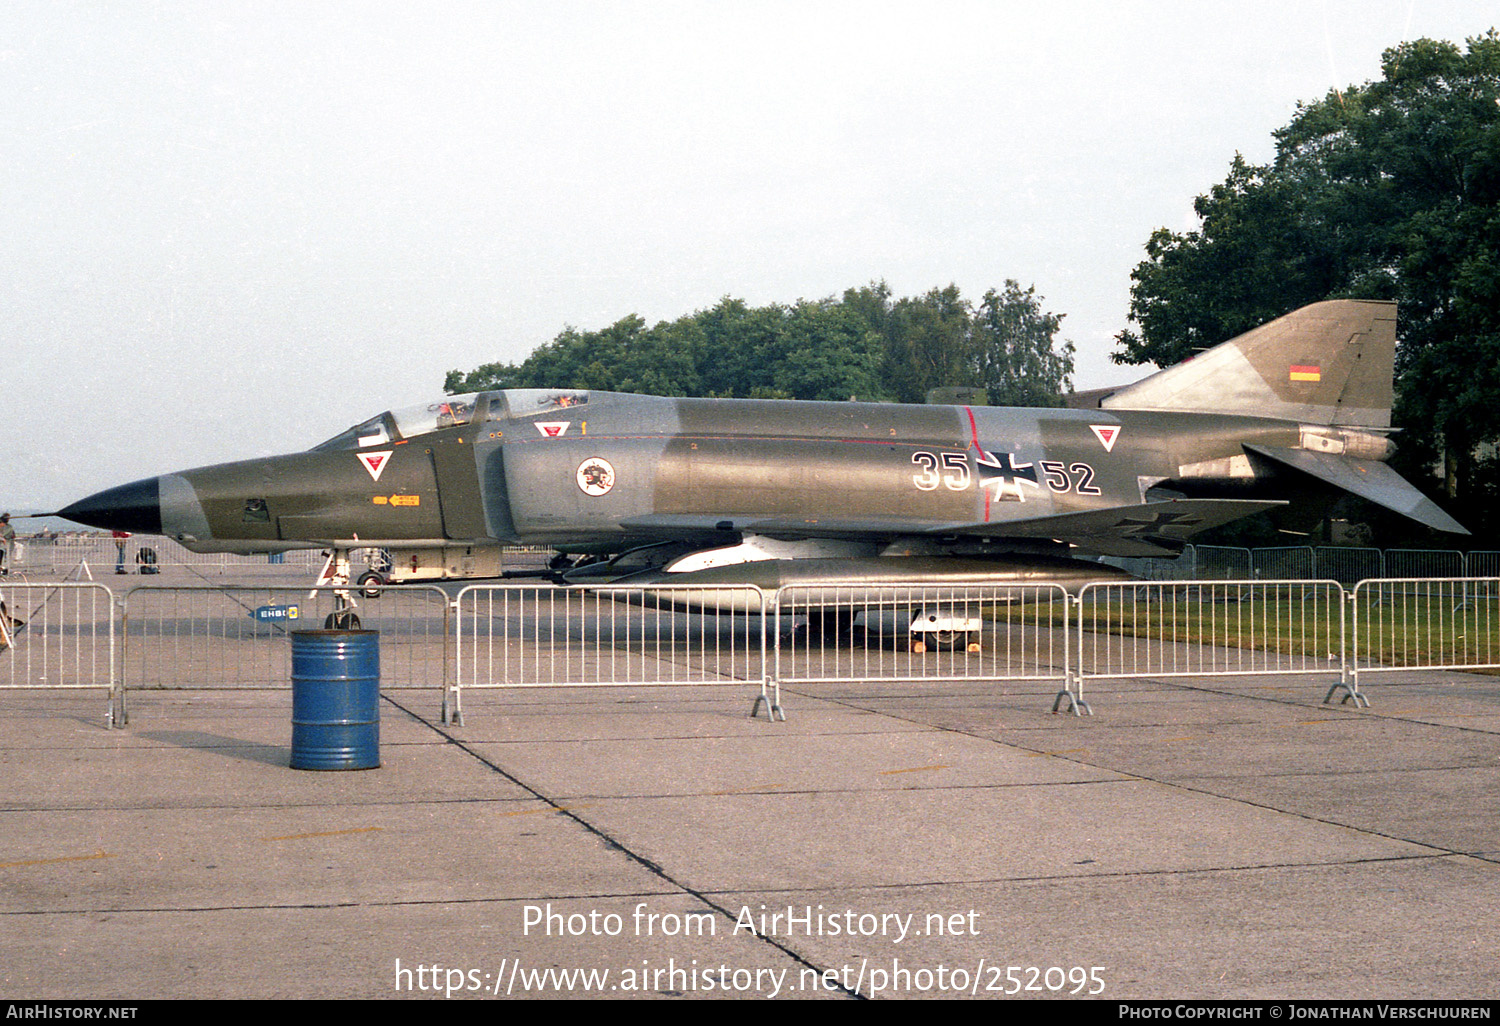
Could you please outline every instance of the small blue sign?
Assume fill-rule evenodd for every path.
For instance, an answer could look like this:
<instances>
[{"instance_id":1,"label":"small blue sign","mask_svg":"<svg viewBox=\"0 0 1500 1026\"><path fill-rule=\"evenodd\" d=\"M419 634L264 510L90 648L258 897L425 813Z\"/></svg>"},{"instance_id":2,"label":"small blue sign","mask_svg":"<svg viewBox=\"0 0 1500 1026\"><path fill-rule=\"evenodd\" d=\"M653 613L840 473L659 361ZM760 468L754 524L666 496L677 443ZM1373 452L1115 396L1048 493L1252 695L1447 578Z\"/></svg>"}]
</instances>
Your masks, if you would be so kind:
<instances>
[{"instance_id":1,"label":"small blue sign","mask_svg":"<svg viewBox=\"0 0 1500 1026\"><path fill-rule=\"evenodd\" d=\"M257 608L250 612L250 617L260 622L273 622L300 619L300 608L295 605L266 605Z\"/></svg>"}]
</instances>

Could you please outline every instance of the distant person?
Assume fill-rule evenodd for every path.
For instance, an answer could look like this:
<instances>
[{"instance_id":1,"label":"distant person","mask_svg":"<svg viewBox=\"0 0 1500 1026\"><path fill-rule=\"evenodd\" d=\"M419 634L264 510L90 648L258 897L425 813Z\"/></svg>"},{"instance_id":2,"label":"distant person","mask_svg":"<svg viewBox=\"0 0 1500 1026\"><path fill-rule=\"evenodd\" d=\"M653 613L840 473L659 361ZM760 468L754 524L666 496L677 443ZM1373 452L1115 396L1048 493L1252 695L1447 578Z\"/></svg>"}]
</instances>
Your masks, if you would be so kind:
<instances>
[{"instance_id":1,"label":"distant person","mask_svg":"<svg viewBox=\"0 0 1500 1026\"><path fill-rule=\"evenodd\" d=\"M11 514L8 512L0 513L0 575L8 574L10 570L11 558L15 543L16 533L10 522Z\"/></svg>"},{"instance_id":2,"label":"distant person","mask_svg":"<svg viewBox=\"0 0 1500 1026\"><path fill-rule=\"evenodd\" d=\"M126 574L125 555L126 541L131 537L130 533L115 529L112 534L117 550L116 574Z\"/></svg>"},{"instance_id":3,"label":"distant person","mask_svg":"<svg viewBox=\"0 0 1500 1026\"><path fill-rule=\"evenodd\" d=\"M0 594L0 629L0 648L6 647L6 643L25 626L26 621L11 615L3 594Z\"/></svg>"}]
</instances>

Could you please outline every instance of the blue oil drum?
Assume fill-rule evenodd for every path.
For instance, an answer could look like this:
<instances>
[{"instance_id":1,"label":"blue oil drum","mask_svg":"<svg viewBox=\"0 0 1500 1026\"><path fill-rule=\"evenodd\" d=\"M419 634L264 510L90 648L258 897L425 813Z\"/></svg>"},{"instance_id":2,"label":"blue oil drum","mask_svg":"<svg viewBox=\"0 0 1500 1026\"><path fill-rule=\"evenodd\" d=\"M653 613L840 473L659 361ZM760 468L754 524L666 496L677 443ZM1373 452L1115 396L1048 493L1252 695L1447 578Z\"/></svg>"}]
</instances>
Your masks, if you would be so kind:
<instances>
[{"instance_id":1,"label":"blue oil drum","mask_svg":"<svg viewBox=\"0 0 1500 1026\"><path fill-rule=\"evenodd\" d=\"M379 767L379 632L371 630L306 630L292 632L292 675L293 709L291 768L311 770L355 770Z\"/></svg>"}]
</instances>

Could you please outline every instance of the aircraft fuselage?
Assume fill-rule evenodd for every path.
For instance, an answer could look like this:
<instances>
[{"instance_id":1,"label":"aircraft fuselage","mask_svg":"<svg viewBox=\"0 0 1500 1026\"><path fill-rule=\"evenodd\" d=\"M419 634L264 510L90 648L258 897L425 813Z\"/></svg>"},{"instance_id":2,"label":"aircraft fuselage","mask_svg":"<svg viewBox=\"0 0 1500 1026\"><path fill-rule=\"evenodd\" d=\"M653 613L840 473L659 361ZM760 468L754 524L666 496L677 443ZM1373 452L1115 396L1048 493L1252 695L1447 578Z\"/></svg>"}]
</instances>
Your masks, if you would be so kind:
<instances>
[{"instance_id":1,"label":"aircraft fuselage","mask_svg":"<svg viewBox=\"0 0 1500 1026\"><path fill-rule=\"evenodd\" d=\"M476 396L470 420L406 438L387 436L375 441L188 470L102 493L72 507L74 518L87 517L89 504L109 509L112 494L135 488L142 508L156 490L161 524L137 520L130 527L166 534L199 551L253 552L319 546L542 544L582 551L614 551L661 539L722 537L739 531L782 537L942 538L945 527L999 539L1007 522L1142 504L1148 492L1166 482L1201 484L1254 480L1243 445L1299 446L1299 425L1276 419L1190 413L667 398L618 394L513 390Z\"/></svg>"}]
</instances>

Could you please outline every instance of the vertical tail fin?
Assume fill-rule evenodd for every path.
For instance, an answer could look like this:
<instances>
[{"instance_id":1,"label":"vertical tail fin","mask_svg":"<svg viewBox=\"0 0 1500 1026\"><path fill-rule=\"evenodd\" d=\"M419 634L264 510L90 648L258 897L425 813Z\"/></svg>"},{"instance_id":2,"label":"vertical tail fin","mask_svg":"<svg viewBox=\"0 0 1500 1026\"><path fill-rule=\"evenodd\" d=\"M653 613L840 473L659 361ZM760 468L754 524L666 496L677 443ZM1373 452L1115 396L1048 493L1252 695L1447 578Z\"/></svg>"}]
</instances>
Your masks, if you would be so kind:
<instances>
[{"instance_id":1,"label":"vertical tail fin","mask_svg":"<svg viewBox=\"0 0 1500 1026\"><path fill-rule=\"evenodd\" d=\"M1375 301L1333 300L1308 305L1115 392L1100 403L1105 409L1172 410L1268 416L1307 423L1382 428L1389 427L1393 388L1396 303Z\"/></svg>"}]
</instances>

